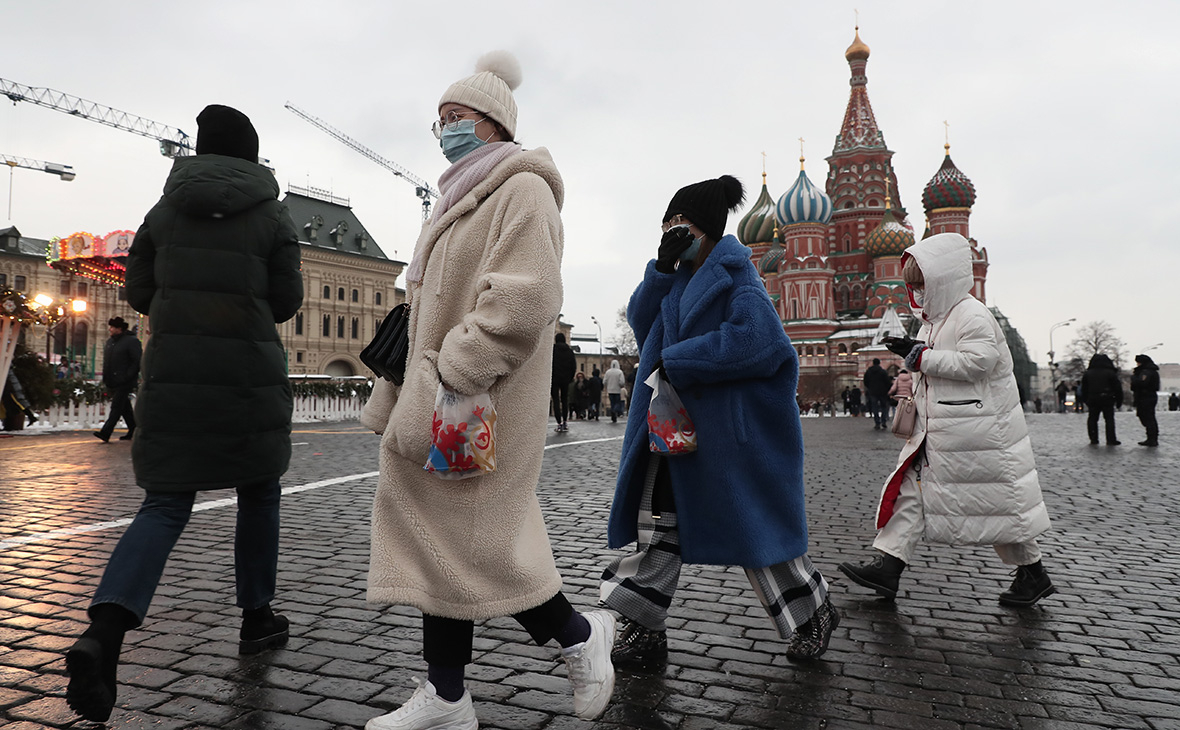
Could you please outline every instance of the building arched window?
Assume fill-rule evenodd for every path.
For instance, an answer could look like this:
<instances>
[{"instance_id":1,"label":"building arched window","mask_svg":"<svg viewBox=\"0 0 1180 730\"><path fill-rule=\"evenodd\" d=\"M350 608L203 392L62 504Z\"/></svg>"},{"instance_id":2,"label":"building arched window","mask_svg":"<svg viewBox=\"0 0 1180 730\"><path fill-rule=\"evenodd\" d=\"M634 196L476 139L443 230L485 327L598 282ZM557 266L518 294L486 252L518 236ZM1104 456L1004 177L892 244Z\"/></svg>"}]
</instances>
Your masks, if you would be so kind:
<instances>
[{"instance_id":1,"label":"building arched window","mask_svg":"<svg viewBox=\"0 0 1180 730\"><path fill-rule=\"evenodd\" d=\"M358 339L359 335L359 319L354 317L351 321L351 339Z\"/></svg>"},{"instance_id":2,"label":"building arched window","mask_svg":"<svg viewBox=\"0 0 1180 730\"><path fill-rule=\"evenodd\" d=\"M812 346L807 346L806 349L806 356L810 357L815 355L814 354L814 347Z\"/></svg>"},{"instance_id":3,"label":"building arched window","mask_svg":"<svg viewBox=\"0 0 1180 730\"><path fill-rule=\"evenodd\" d=\"M375 295L375 305L380 306L382 303L382 293L380 292L376 292Z\"/></svg>"},{"instance_id":4,"label":"building arched window","mask_svg":"<svg viewBox=\"0 0 1180 730\"><path fill-rule=\"evenodd\" d=\"M331 320L329 315L324 315L322 323L322 337L330 337L331 333Z\"/></svg>"},{"instance_id":5,"label":"building arched window","mask_svg":"<svg viewBox=\"0 0 1180 730\"><path fill-rule=\"evenodd\" d=\"M345 290L343 287L339 287L337 294L337 298L340 302L345 300Z\"/></svg>"},{"instance_id":6,"label":"building arched window","mask_svg":"<svg viewBox=\"0 0 1180 730\"><path fill-rule=\"evenodd\" d=\"M839 308L842 310L846 310L850 308L850 294L848 286L843 286L838 290L839 302Z\"/></svg>"},{"instance_id":7,"label":"building arched window","mask_svg":"<svg viewBox=\"0 0 1180 730\"><path fill-rule=\"evenodd\" d=\"M351 301L355 303L355 302L359 302L359 290L353 288L351 295Z\"/></svg>"},{"instance_id":8,"label":"building arched window","mask_svg":"<svg viewBox=\"0 0 1180 730\"><path fill-rule=\"evenodd\" d=\"M339 316L337 319L337 338L343 339L345 336L345 321L343 316Z\"/></svg>"},{"instance_id":9,"label":"building arched window","mask_svg":"<svg viewBox=\"0 0 1180 730\"><path fill-rule=\"evenodd\" d=\"M330 286L326 285L323 288L323 299L330 299L331 295L331 291Z\"/></svg>"},{"instance_id":10,"label":"building arched window","mask_svg":"<svg viewBox=\"0 0 1180 730\"><path fill-rule=\"evenodd\" d=\"M841 343L838 347L838 357L843 357L849 353L845 344Z\"/></svg>"},{"instance_id":11,"label":"building arched window","mask_svg":"<svg viewBox=\"0 0 1180 730\"><path fill-rule=\"evenodd\" d=\"M303 324L304 320L302 311L296 314L295 321L295 335L303 335Z\"/></svg>"}]
</instances>

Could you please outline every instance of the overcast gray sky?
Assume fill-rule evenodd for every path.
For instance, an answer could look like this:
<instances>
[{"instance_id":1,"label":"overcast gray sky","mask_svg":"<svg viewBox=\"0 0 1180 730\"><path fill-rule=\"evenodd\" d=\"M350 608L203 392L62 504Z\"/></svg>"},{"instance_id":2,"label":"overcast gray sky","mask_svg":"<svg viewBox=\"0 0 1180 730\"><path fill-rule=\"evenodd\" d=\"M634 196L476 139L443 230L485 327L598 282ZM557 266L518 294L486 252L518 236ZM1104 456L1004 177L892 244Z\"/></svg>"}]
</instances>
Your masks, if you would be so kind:
<instances>
[{"instance_id":1,"label":"overcast gray sky","mask_svg":"<svg viewBox=\"0 0 1180 730\"><path fill-rule=\"evenodd\" d=\"M565 317L580 334L593 334L596 315L609 342L616 318L658 245L658 221L672 193L685 184L729 172L746 182L751 203L758 193L764 150L772 195L781 196L798 173L799 137L803 136L811 179L821 185L847 100L849 70L843 54L853 37L854 7L859 8L861 37L871 48L868 89L877 120L894 157L902 197L915 229L922 230L921 190L942 162L944 120L950 121L951 156L978 189L970 231L989 252L988 303L999 306L1028 342L1034 360L1045 364L1051 325L1065 319L1109 321L1134 353L1162 341L1151 353L1159 362L1180 362L1180 338L1175 327L1180 256L1174 228L1180 218L1177 142L1180 2L857 2L850 4L811 2L533 2L223 1L188 3L0 0L5 28L0 77L26 85L57 89L197 134L194 117L207 102L233 105L251 116L280 183L327 188L346 198L387 255L408 261L419 229L420 207L412 187L283 109L289 100L433 183L447 165L429 129L443 89L472 72L475 59L486 50L508 48L522 61L518 139L527 147L548 146L565 179ZM15 172L12 222L28 237L136 228L159 194L171 163L146 139L27 103L0 103L0 153L73 165L75 182L21 169ZM1059 358L1073 334L1067 326L1053 335Z\"/></svg>"}]
</instances>

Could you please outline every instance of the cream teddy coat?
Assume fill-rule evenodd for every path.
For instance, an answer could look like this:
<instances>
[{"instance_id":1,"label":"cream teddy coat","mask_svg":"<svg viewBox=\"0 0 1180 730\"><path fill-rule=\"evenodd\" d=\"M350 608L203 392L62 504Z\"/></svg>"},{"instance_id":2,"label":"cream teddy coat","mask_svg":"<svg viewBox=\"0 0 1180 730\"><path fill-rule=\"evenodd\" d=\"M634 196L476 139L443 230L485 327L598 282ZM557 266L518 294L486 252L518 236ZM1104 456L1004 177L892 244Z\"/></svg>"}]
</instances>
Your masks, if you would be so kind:
<instances>
[{"instance_id":1,"label":"cream teddy coat","mask_svg":"<svg viewBox=\"0 0 1180 730\"><path fill-rule=\"evenodd\" d=\"M380 476L373 508L368 600L375 603L412 605L431 615L473 621L512 614L541 605L562 588L535 491L542 465L550 389L553 328L562 303L561 262L563 237L560 213L564 185L548 151L542 148L510 156L436 221L426 224L418 242L426 263L421 285L408 284L410 354L401 388L379 379L360 422L381 434ZM489 392L497 413L496 472L465 480L445 481L424 471L430 445L432 418L439 379L464 395Z\"/></svg>"}]
</instances>

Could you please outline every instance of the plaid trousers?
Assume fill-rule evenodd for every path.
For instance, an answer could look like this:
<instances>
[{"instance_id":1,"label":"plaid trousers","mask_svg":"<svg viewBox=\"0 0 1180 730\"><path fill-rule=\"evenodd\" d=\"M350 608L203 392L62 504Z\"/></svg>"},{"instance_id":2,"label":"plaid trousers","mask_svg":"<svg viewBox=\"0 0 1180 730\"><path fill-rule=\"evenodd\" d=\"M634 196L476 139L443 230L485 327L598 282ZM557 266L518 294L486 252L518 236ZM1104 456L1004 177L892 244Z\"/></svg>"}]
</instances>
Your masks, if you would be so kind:
<instances>
[{"instance_id":1,"label":"plaid trousers","mask_svg":"<svg viewBox=\"0 0 1180 730\"><path fill-rule=\"evenodd\" d=\"M668 609L678 584L682 563L680 551L676 513L664 507L654 514L653 501L657 479L666 480L666 474L660 468L663 457L652 453L647 470L639 511L636 552L613 559L604 571L600 591L600 599L603 604L650 630L665 631ZM782 639L788 639L799 626L807 622L828 596L828 584L805 554L793 560L761 568L744 568L753 589Z\"/></svg>"}]
</instances>

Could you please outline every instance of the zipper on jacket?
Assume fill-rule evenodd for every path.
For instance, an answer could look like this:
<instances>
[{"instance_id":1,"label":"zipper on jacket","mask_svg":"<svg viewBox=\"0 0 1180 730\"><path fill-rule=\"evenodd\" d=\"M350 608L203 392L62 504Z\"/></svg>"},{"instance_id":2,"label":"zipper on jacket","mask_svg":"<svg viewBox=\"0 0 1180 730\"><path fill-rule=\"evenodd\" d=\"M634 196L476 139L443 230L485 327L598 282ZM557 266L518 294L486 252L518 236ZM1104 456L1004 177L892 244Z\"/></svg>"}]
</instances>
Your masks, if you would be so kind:
<instances>
[{"instance_id":1,"label":"zipper on jacket","mask_svg":"<svg viewBox=\"0 0 1180 730\"><path fill-rule=\"evenodd\" d=\"M981 409L983 406L981 399L967 399L965 400L955 400L947 401L941 400L937 401L938 404L955 406L960 405L975 405L976 407Z\"/></svg>"}]
</instances>

